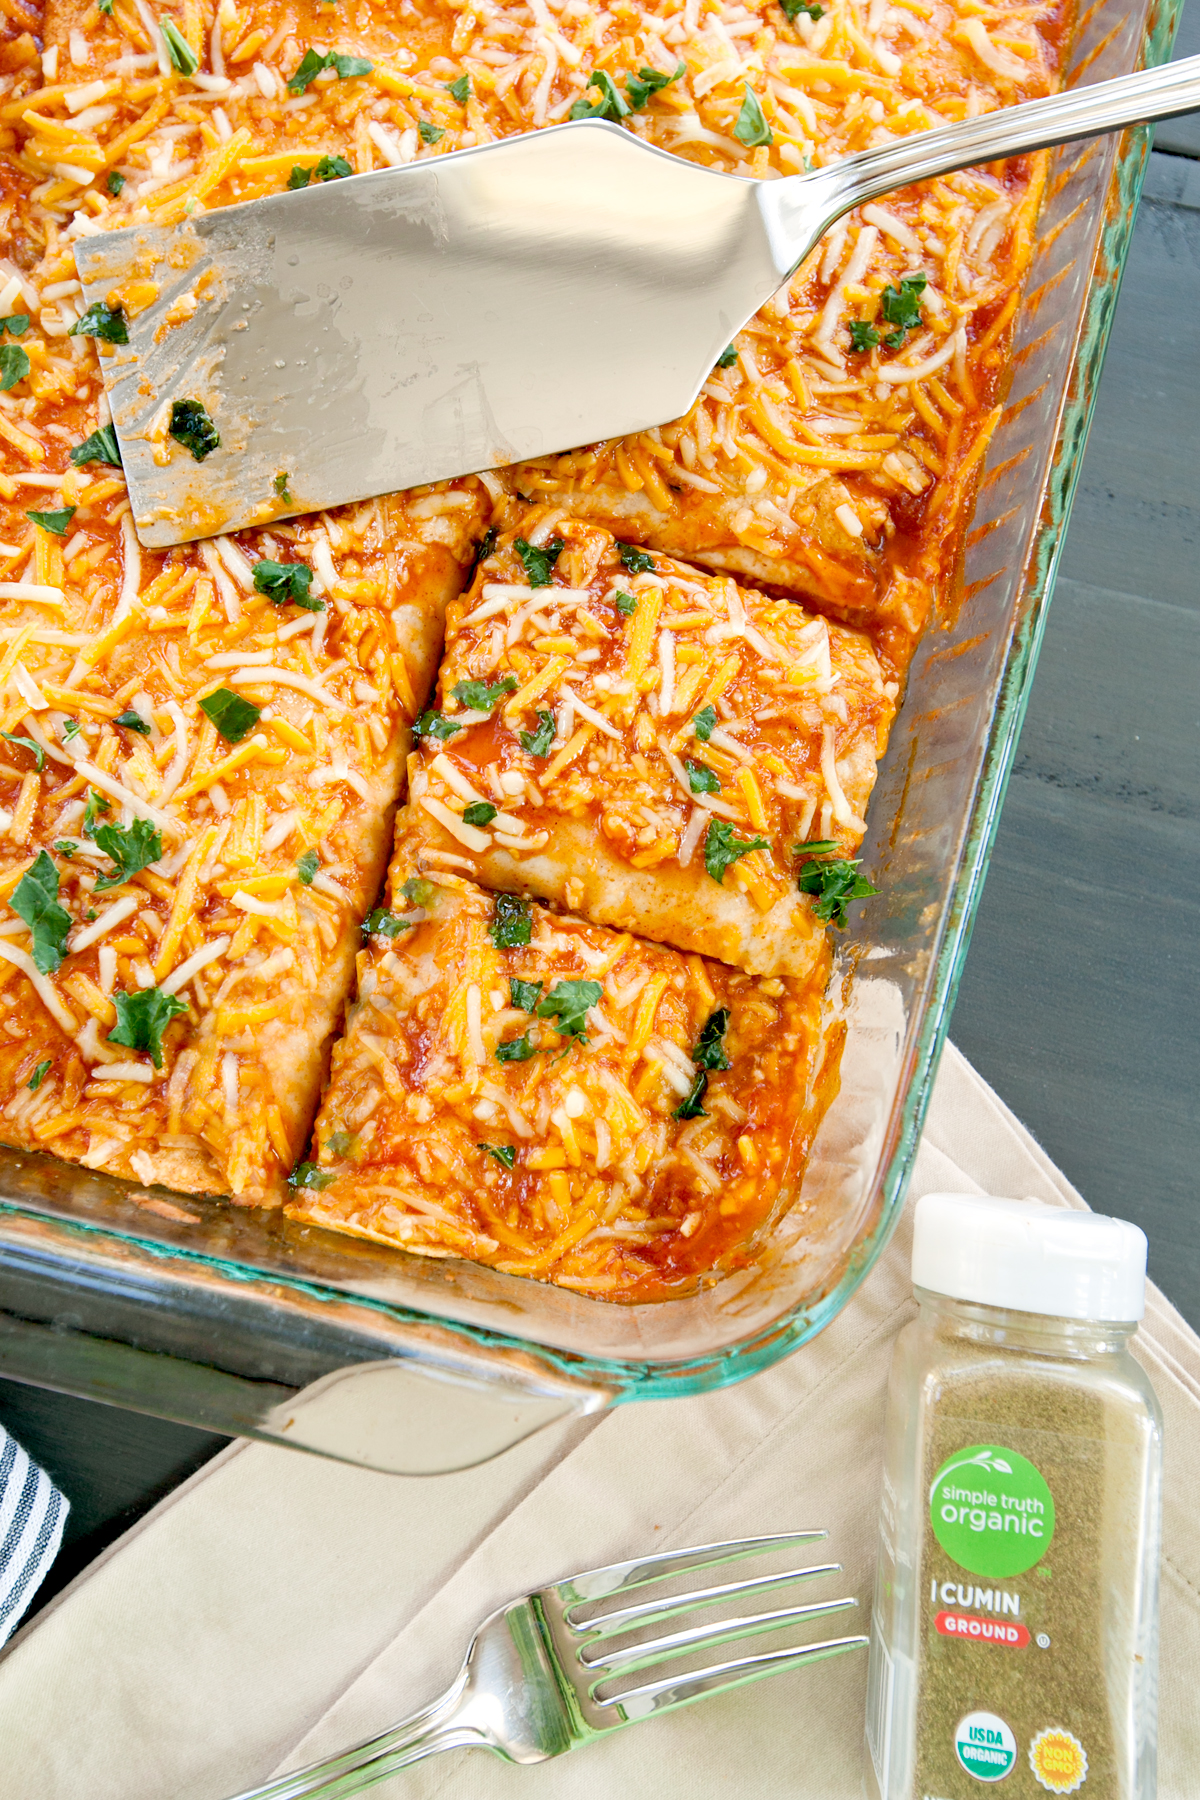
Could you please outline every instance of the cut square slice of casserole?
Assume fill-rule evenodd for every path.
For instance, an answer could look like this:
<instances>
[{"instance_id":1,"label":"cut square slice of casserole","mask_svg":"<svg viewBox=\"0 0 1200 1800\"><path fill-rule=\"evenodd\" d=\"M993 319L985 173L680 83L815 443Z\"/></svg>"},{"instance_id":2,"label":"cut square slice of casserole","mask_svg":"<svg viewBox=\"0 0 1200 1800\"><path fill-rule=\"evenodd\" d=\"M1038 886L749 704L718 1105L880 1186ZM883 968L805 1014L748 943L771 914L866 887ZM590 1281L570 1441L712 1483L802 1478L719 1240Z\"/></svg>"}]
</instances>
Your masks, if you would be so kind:
<instances>
[{"instance_id":1,"label":"cut square slice of casserole","mask_svg":"<svg viewBox=\"0 0 1200 1800\"><path fill-rule=\"evenodd\" d=\"M8 336L2 432L14 470L0 502L0 1102L0 1138L143 1182L274 1205L310 1131L331 1034L351 986L360 920L380 884L413 718L433 678L447 597L456 592L484 511L478 483L454 484L158 554L141 550L132 527L120 460L103 405L95 339L65 331L48 272L59 259L54 251L29 274L0 274ZM29 205L21 227L32 238L46 223Z\"/></svg>"},{"instance_id":2,"label":"cut square slice of casserole","mask_svg":"<svg viewBox=\"0 0 1200 1800\"><path fill-rule=\"evenodd\" d=\"M333 1054L332 1076L317 1121L314 1160L298 1169L289 1216L429 1256L464 1257L606 1298L651 1299L685 1287L699 1272L736 1266L750 1254L754 1238L795 1200L812 1136L835 1085L840 1027L821 1033L825 956L804 983L751 975L556 913L515 895L492 895L458 875L421 875L408 811L401 815L387 908L372 915L370 944L359 959L359 998Z\"/></svg>"},{"instance_id":3,"label":"cut square slice of casserole","mask_svg":"<svg viewBox=\"0 0 1200 1800\"><path fill-rule=\"evenodd\" d=\"M796 885L815 841L843 860L862 840L865 808L894 711L896 685L885 680L868 637L801 608L619 542L600 526L531 509L482 564L468 593L450 605L436 705L423 719L411 776L412 809L424 831L423 869L455 869L490 887L539 895L595 920L761 973L807 978L822 959L824 908Z\"/></svg>"}]
</instances>

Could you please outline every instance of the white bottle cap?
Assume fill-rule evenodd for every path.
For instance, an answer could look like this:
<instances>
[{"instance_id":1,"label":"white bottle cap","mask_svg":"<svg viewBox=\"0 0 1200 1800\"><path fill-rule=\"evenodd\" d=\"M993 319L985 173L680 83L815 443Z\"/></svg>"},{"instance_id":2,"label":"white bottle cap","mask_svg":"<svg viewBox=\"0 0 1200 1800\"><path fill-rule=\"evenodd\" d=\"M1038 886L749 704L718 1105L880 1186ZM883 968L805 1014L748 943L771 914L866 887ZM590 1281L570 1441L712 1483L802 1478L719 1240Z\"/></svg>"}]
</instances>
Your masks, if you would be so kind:
<instances>
[{"instance_id":1,"label":"white bottle cap","mask_svg":"<svg viewBox=\"0 0 1200 1800\"><path fill-rule=\"evenodd\" d=\"M1143 1317L1147 1243L1145 1233L1129 1222L1092 1213L1047 1206L1034 1200L1009 1200L974 1195L926 1194L916 1204L912 1267L913 1285L957 1299L1029 1313L1108 1322L1135 1322Z\"/></svg>"}]
</instances>

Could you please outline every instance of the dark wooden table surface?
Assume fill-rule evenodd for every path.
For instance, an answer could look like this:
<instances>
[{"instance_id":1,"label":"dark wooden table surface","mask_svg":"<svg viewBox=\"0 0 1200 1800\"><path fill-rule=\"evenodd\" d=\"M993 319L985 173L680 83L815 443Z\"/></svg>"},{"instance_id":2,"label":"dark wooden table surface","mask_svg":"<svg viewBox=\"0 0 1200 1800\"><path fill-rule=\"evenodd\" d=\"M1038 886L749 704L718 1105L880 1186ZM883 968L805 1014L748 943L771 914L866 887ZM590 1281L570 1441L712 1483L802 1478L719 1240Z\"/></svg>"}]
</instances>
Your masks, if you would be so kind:
<instances>
[{"instance_id":1,"label":"dark wooden table surface","mask_svg":"<svg viewBox=\"0 0 1200 1800\"><path fill-rule=\"evenodd\" d=\"M1200 1106L1200 578L1200 378L1196 326L1200 302L1200 121L1200 115L1159 128L1042 656L952 1024L953 1037L1097 1210L1135 1219L1150 1236L1150 1272L1183 1313L1200 1329ZM0 1418L49 1471L72 1503L63 1551L38 1597L42 1604L117 1535L222 1446L220 1437L122 1410L0 1381ZM1200 53L1199 3L1181 27L1177 55Z\"/></svg>"}]
</instances>

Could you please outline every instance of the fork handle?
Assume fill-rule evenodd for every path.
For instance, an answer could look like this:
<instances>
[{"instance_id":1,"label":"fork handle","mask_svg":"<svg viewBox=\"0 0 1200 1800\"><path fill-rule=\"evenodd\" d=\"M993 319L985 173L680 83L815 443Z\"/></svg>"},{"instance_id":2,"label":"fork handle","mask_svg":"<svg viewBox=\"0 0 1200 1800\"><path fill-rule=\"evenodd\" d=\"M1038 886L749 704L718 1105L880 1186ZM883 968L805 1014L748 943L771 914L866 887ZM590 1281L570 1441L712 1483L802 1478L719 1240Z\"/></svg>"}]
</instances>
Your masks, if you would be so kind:
<instances>
[{"instance_id":1,"label":"fork handle","mask_svg":"<svg viewBox=\"0 0 1200 1800\"><path fill-rule=\"evenodd\" d=\"M853 207L908 185L967 167L1121 129L1132 124L1200 110L1200 60L1197 56L993 111L843 158L814 174L760 184L761 201L781 236L781 260L794 268L814 239L812 224L817 182L827 189L829 210L822 231ZM788 256L788 235L794 240L795 257Z\"/></svg>"},{"instance_id":2,"label":"fork handle","mask_svg":"<svg viewBox=\"0 0 1200 1800\"><path fill-rule=\"evenodd\" d=\"M333 1757L323 1759L236 1796L233 1800L306 1800L315 1795L327 1800L358 1794L422 1758L448 1749L483 1746L487 1741L481 1730L466 1719L464 1703L467 1677L464 1671L449 1690L438 1700L387 1731Z\"/></svg>"}]
</instances>

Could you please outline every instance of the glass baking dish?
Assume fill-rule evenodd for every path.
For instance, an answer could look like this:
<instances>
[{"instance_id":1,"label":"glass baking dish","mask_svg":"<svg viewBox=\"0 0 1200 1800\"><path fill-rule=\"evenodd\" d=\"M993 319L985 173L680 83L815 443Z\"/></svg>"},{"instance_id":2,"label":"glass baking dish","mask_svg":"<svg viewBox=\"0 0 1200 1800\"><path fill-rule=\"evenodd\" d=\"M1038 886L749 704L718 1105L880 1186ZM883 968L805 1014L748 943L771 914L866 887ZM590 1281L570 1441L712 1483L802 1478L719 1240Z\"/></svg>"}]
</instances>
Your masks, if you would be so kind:
<instances>
[{"instance_id":1,"label":"glass baking dish","mask_svg":"<svg viewBox=\"0 0 1200 1800\"><path fill-rule=\"evenodd\" d=\"M256 1213L144 1191L49 1159L0 1150L0 1374L221 1430L279 1441L375 1467L422 1474L473 1465L553 1420L620 1401L688 1395L741 1380L799 1348L840 1310L884 1248L901 1208L1032 679L1148 152L1148 129L1056 152L1016 335L1011 391L985 465L962 571L962 606L921 644L871 806L864 866L883 893L857 913L840 949L833 993L843 996L848 1029L840 1091L821 1128L798 1202L745 1270L703 1282L691 1296L636 1306L614 1305L469 1264L419 1259ZM1180 0L1102 0L1079 19L1067 81L1095 81L1167 58Z\"/></svg>"}]
</instances>

